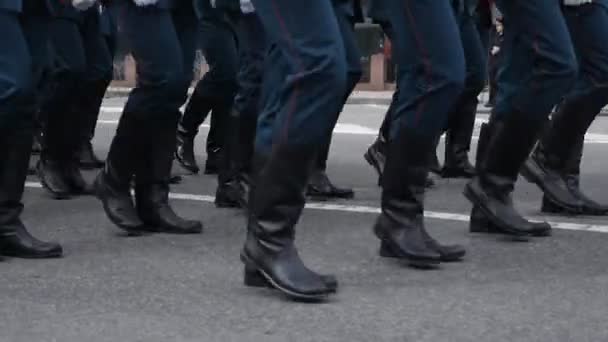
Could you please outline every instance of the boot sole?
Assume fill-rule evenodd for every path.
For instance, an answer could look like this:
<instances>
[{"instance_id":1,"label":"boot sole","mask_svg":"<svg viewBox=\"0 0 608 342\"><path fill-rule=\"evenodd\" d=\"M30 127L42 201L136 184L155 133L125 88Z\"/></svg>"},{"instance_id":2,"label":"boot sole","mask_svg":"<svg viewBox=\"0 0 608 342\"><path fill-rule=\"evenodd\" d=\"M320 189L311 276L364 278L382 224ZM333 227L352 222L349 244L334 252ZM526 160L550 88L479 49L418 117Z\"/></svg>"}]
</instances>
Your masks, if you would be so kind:
<instances>
[{"instance_id":1,"label":"boot sole","mask_svg":"<svg viewBox=\"0 0 608 342\"><path fill-rule=\"evenodd\" d=\"M258 266L254 260L246 255L243 251L240 255L241 261L251 270L256 270L272 288L277 290L283 293L289 297L295 300L310 301L323 301L327 299L329 295L336 292L335 290L331 291L331 290L323 294L313 295L298 293L283 287L279 284L269 275Z\"/></svg>"},{"instance_id":2,"label":"boot sole","mask_svg":"<svg viewBox=\"0 0 608 342\"><path fill-rule=\"evenodd\" d=\"M520 174L529 182L539 187L545 196L547 196L551 201L553 205L560 207L560 209L568 213L575 215L580 215L581 209L560 203L560 201L555 198L551 193L547 191L543 185L542 179L536 176L526 165L527 161L526 161L520 170Z\"/></svg>"},{"instance_id":3,"label":"boot sole","mask_svg":"<svg viewBox=\"0 0 608 342\"><path fill-rule=\"evenodd\" d=\"M96 179L94 185L94 190L93 192L96 198L97 198L102 202L102 206L107 217L115 226L124 231L130 236L142 236L146 234L145 225L142 221L142 225L134 226L127 226L120 223L117 219L110 215L106 203L104 194L102 188L100 187L104 186L99 184L99 180Z\"/></svg>"},{"instance_id":4,"label":"boot sole","mask_svg":"<svg viewBox=\"0 0 608 342\"><path fill-rule=\"evenodd\" d=\"M498 231L497 233L502 233L511 235L516 236L531 236L530 232L521 231L513 229L504 226L491 221L501 222L495 216L484 208L478 201L477 197L470 188L468 184L465 187L463 194L468 200L479 208L489 221Z\"/></svg>"},{"instance_id":5,"label":"boot sole","mask_svg":"<svg viewBox=\"0 0 608 342\"><path fill-rule=\"evenodd\" d=\"M406 255L402 253L395 253L393 249L388 251L381 248L379 254L381 257L386 258L406 261L409 266L414 268L423 269L435 269L439 267L441 260L430 259L426 258L422 258L409 255ZM386 240L382 240L381 243L388 244L386 245L392 246L392 242Z\"/></svg>"}]
</instances>

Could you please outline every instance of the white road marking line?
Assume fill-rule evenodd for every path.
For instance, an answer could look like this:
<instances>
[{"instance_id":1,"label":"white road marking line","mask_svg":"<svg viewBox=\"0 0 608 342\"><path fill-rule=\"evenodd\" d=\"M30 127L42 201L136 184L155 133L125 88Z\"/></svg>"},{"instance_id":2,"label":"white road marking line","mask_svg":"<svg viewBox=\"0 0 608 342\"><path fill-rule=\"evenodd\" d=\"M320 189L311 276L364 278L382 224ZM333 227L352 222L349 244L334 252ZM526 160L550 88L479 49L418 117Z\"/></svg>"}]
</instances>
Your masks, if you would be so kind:
<instances>
[{"instance_id":1,"label":"white road marking line","mask_svg":"<svg viewBox=\"0 0 608 342\"><path fill-rule=\"evenodd\" d=\"M380 208L367 206L348 205L314 202L306 203L306 209L315 210L373 214L380 214ZM549 222L553 228L566 230L608 233L608 225L586 224L566 222L550 221ZM464 214L430 211L425 211L425 218L447 221L469 222L469 215ZM176 200L184 200L209 203L213 203L216 198L212 196L192 194L174 193L170 193L170 198ZM26 187L31 188L42 188L39 182L26 182ZM536 218L537 223L539 218Z\"/></svg>"},{"instance_id":2,"label":"white road marking line","mask_svg":"<svg viewBox=\"0 0 608 342\"><path fill-rule=\"evenodd\" d=\"M377 136L377 131L368 127L360 125L344 123L338 123L334 130L334 134L360 135L363 136ZM585 143L590 144L608 144L608 134L587 133L585 139ZM118 124L118 120L98 120L98 124L110 125L114 125ZM476 121L476 127L479 128L483 122L487 122L487 119L479 118ZM209 128L209 124L203 124L199 127ZM473 140L478 140L478 135L473 135ZM445 134L441 136L445 139Z\"/></svg>"}]
</instances>

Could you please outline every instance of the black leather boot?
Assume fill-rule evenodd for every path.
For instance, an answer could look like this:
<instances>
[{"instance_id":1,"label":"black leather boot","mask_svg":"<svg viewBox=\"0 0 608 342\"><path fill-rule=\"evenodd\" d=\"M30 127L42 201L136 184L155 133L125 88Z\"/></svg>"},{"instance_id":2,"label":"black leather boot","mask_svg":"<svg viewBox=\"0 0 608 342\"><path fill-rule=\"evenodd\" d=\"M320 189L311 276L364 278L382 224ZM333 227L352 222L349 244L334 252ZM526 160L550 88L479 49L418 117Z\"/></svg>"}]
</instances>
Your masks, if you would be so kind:
<instances>
[{"instance_id":1,"label":"black leather boot","mask_svg":"<svg viewBox=\"0 0 608 342\"><path fill-rule=\"evenodd\" d=\"M454 109L450 114L445 144L445 156L444 165L441 174L443 178L472 178L475 174L475 169L469 161L468 154L470 147L474 127L478 101L477 99L480 89L472 89L468 88L463 93L459 102L455 104Z\"/></svg>"},{"instance_id":2,"label":"black leather boot","mask_svg":"<svg viewBox=\"0 0 608 342\"><path fill-rule=\"evenodd\" d=\"M378 184L381 185L381 180L384 167L386 161L386 157L387 141L380 134L364 154L364 158L370 166L374 168L378 175Z\"/></svg>"},{"instance_id":3,"label":"black leather boot","mask_svg":"<svg viewBox=\"0 0 608 342\"><path fill-rule=\"evenodd\" d=\"M295 300L322 300L337 290L337 282L334 277L320 275L305 266L299 256L294 243L295 227L305 203L304 193L316 150L312 148L302 148L279 146L270 157L257 154L254 158L254 169L255 177L250 196L250 201L247 239L240 256L245 265L245 284L255 286L260 283L260 276L273 287Z\"/></svg>"},{"instance_id":4,"label":"black leather boot","mask_svg":"<svg viewBox=\"0 0 608 342\"><path fill-rule=\"evenodd\" d=\"M38 176L43 187L55 199L67 199L71 197L72 189L65 176L64 172L65 164L53 157L49 156L48 152L43 151L37 165L37 170Z\"/></svg>"},{"instance_id":5,"label":"black leather boot","mask_svg":"<svg viewBox=\"0 0 608 342\"><path fill-rule=\"evenodd\" d=\"M383 178L382 211L374 227L375 234L381 241L380 256L401 258L407 261L411 266L426 268L436 266L444 257L453 258L461 258L464 254L464 249L459 246L445 248L437 243L426 233L424 225L424 190L428 172L428 157L434 150L434 140L419 134L412 129L403 128L398 137L390 142Z\"/></svg>"},{"instance_id":6,"label":"black leather boot","mask_svg":"<svg viewBox=\"0 0 608 342\"><path fill-rule=\"evenodd\" d=\"M82 144L79 150L78 156L80 168L87 170L97 169L101 168L105 165L104 161L97 157L93 149L92 142L89 140Z\"/></svg>"},{"instance_id":7,"label":"black leather boot","mask_svg":"<svg viewBox=\"0 0 608 342\"><path fill-rule=\"evenodd\" d=\"M472 203L474 207L473 212L479 210L482 214L471 217L471 231L479 231L479 226L486 226L488 229L510 235L521 236L546 235L551 228L548 224L544 223L539 224L530 222L522 217L514 208L512 196L519 169L527 157L536 140L537 134L543 123L536 124L521 118L525 115L521 113L514 113L507 118L501 121L491 119L490 123L482 125L478 147L477 176L465 186L464 194ZM488 220L481 220L484 216Z\"/></svg>"},{"instance_id":8,"label":"black leather boot","mask_svg":"<svg viewBox=\"0 0 608 342\"><path fill-rule=\"evenodd\" d=\"M142 235L144 223L140 218L135 207L131 193L131 184L135 170L135 160L134 156L138 156L141 152L137 145L139 129L140 124L132 119L128 116L123 115L119 123L116 134L111 144L107 158L105 167L98 175L94 185L97 197L101 200L105 212L109 219L118 227L133 236Z\"/></svg>"},{"instance_id":9,"label":"black leather boot","mask_svg":"<svg viewBox=\"0 0 608 342\"><path fill-rule=\"evenodd\" d=\"M179 126L177 132L177 149L175 153L175 157L179 164L185 169L192 173L197 174L200 170L195 158L194 151L194 142L196 135L199 131L190 132L186 131L182 126Z\"/></svg>"},{"instance_id":10,"label":"black leather boot","mask_svg":"<svg viewBox=\"0 0 608 342\"><path fill-rule=\"evenodd\" d=\"M248 203L246 190L241 182L237 179L225 182L219 183L216 192L215 199L215 203L216 207L221 208L247 208Z\"/></svg>"},{"instance_id":11,"label":"black leather boot","mask_svg":"<svg viewBox=\"0 0 608 342\"><path fill-rule=\"evenodd\" d=\"M471 212L469 226L470 233L477 233L498 234L502 233L501 229L492 223L482 211L476 206L474 206ZM476 165L479 167L482 163L482 158L486 152L491 133L487 124L484 124L481 129L476 156ZM551 229L550 225L544 222L536 223L530 222L532 229L530 236L551 236ZM521 236L521 241L527 241L526 236Z\"/></svg>"},{"instance_id":12,"label":"black leather boot","mask_svg":"<svg viewBox=\"0 0 608 342\"><path fill-rule=\"evenodd\" d=\"M566 213L577 214L581 214L582 210L583 202L570 191L565 172L566 164L567 160L573 152L573 140L569 138L571 128L564 125L568 119L563 117L563 113L559 111L553 115L553 118L532 154L524 164L521 169L521 174L529 181L536 184L543 192L543 210L552 212L559 211Z\"/></svg>"},{"instance_id":13,"label":"black leather boot","mask_svg":"<svg viewBox=\"0 0 608 342\"><path fill-rule=\"evenodd\" d=\"M169 204L169 180L171 176L171 171L175 142L175 134L178 117L178 113L166 118L158 118L153 122L148 122L140 129L144 132L143 141L148 143L146 149L137 161L135 194L137 212L145 224L144 229L153 232L161 232L175 234L197 234L202 232L202 224L198 221L183 219L176 214Z\"/></svg>"},{"instance_id":14,"label":"black leather boot","mask_svg":"<svg viewBox=\"0 0 608 342\"><path fill-rule=\"evenodd\" d=\"M449 129L446 136L445 162L441 174L443 178L472 178L475 174L475 168L470 162L468 156L472 131L468 131L469 138L465 138L465 132L457 132Z\"/></svg>"},{"instance_id":15,"label":"black leather boot","mask_svg":"<svg viewBox=\"0 0 608 342\"><path fill-rule=\"evenodd\" d=\"M52 258L62 256L63 250L59 244L38 240L29 233L19 217L23 209L21 201L26 177L32 144L32 132L24 129L6 134L0 138L2 149L0 153L0 175L0 255L23 258Z\"/></svg>"},{"instance_id":16,"label":"black leather boot","mask_svg":"<svg viewBox=\"0 0 608 342\"><path fill-rule=\"evenodd\" d=\"M564 101L552 116L550 124L544 134L535 152L522 170L522 174L529 180L535 183L542 189L544 194L542 210L546 212L574 214L602 214L603 208L580 192L579 182L580 166L584 144L584 136L599 111L605 102L590 101L586 100L577 103Z\"/></svg>"},{"instance_id":17,"label":"black leather boot","mask_svg":"<svg viewBox=\"0 0 608 342\"><path fill-rule=\"evenodd\" d=\"M325 200L334 198L351 199L354 197L354 192L352 189L336 187L329 178L325 170L317 169L311 175L307 190L307 195L318 200Z\"/></svg>"},{"instance_id":18,"label":"black leather boot","mask_svg":"<svg viewBox=\"0 0 608 342\"><path fill-rule=\"evenodd\" d=\"M564 172L567 186L571 194L581 202L581 214L586 215L594 215L599 216L608 215L608 205L599 203L589 197L581 191L580 184L580 168L584 147L584 135L580 135L573 147L570 155L566 163ZM563 208L555 206L545 195L543 198L543 205L542 212L563 213Z\"/></svg>"}]
</instances>

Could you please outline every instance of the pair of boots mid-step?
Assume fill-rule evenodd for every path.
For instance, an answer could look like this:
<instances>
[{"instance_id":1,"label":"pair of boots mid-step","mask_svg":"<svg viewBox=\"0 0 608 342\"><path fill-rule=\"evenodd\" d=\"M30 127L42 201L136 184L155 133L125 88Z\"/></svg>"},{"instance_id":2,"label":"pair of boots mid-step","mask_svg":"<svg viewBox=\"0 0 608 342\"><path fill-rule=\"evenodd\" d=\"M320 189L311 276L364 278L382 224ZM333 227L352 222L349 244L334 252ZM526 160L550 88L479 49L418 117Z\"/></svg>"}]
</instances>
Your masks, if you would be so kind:
<instances>
[{"instance_id":1,"label":"pair of boots mid-step","mask_svg":"<svg viewBox=\"0 0 608 342\"><path fill-rule=\"evenodd\" d=\"M159 232L177 234L196 234L202 232L202 224L197 221L183 219L176 214L169 204L169 182L159 183L135 184L135 202L131 194L131 182L120 182L118 178L113 176L112 164L108 162L105 169L98 175L94 185L96 194L102 202L104 210L111 221L117 226L131 235L141 235L147 233Z\"/></svg>"},{"instance_id":2,"label":"pair of boots mid-step","mask_svg":"<svg viewBox=\"0 0 608 342\"><path fill-rule=\"evenodd\" d=\"M314 301L323 300L338 290L338 282L334 276L317 273L305 266L298 253L294 241L296 224L304 207L305 193L315 154L315 149L295 146L280 146L267 156L256 154L254 161L254 172L256 179L250 192L248 232L246 242L241 254L241 259L245 265L245 284L249 286L273 288L295 300ZM388 258L402 260L414 267L431 268L442 262L459 261L466 255L465 249L458 245L442 245L430 236L424 226L423 197L428 169L428 152L433 146L430 140L427 148L409 149L406 156L402 156L403 146L418 143L414 134L404 134L402 140L390 145L382 178L383 188L382 206L383 210L374 227L374 232L380 240L380 256Z\"/></svg>"},{"instance_id":3,"label":"pair of boots mid-step","mask_svg":"<svg viewBox=\"0 0 608 342\"><path fill-rule=\"evenodd\" d=\"M464 194L473 204L470 223L470 232L485 233L502 233L519 236L547 236L551 234L551 226L545 222L531 222L523 218L513 206L512 192L519 173L529 181L536 184L543 192L541 212L580 215L608 215L608 206L600 204L586 196L580 189L580 166L583 152L584 138L587 127L583 125L576 125L579 120L563 108L554 114L548 127L544 127L546 122L526 120L523 114L513 115L503 120L493 120L483 125L480 133L477 156L477 175L465 188ZM537 145L538 132L542 133Z\"/></svg>"}]
</instances>

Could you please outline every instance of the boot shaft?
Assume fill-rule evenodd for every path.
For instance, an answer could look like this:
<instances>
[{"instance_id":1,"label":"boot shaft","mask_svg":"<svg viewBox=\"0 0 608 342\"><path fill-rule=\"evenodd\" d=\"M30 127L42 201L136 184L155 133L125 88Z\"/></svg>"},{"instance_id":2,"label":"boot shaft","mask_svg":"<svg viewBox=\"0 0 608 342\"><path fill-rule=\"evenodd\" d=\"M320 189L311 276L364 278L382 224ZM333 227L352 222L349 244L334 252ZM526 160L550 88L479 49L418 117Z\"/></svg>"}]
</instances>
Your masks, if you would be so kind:
<instances>
[{"instance_id":1,"label":"boot shaft","mask_svg":"<svg viewBox=\"0 0 608 342\"><path fill-rule=\"evenodd\" d=\"M481 156L479 167L480 173L482 180L488 176L495 177L508 178L514 183L517 179L521 167L527 159L537 140L539 133L545 121L538 121L526 120L525 114L521 113L514 113L501 120L491 120L489 124L491 133L488 139L485 153Z\"/></svg>"},{"instance_id":2,"label":"boot shaft","mask_svg":"<svg viewBox=\"0 0 608 342\"><path fill-rule=\"evenodd\" d=\"M255 174L253 184L250 193L249 218L248 230L258 239L272 245L289 245L293 240L295 233L295 228L305 204L305 190L308 182L316 152L314 146L309 147L287 146L278 146L268 155L257 153L254 157L254 164Z\"/></svg>"}]
</instances>

